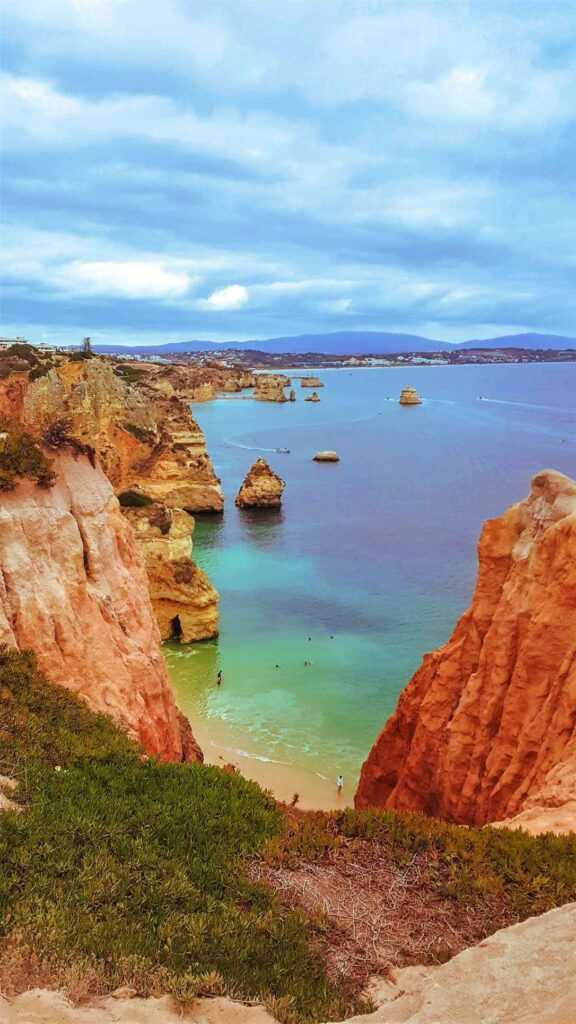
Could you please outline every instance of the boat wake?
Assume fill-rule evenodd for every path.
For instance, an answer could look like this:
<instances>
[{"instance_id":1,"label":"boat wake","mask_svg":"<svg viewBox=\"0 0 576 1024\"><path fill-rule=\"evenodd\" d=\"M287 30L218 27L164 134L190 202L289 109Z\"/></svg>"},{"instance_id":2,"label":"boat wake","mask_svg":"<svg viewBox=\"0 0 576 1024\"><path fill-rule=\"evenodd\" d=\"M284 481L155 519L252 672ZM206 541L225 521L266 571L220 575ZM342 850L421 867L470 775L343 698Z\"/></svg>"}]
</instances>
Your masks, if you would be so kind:
<instances>
[{"instance_id":1,"label":"boat wake","mask_svg":"<svg viewBox=\"0 0 576 1024\"><path fill-rule=\"evenodd\" d=\"M290 453L290 449L283 447L270 448L261 446L251 446L232 441L228 439L224 439L224 443L228 446L250 451L257 451L271 453L277 453L288 454Z\"/></svg>"},{"instance_id":2,"label":"boat wake","mask_svg":"<svg viewBox=\"0 0 576 1024\"><path fill-rule=\"evenodd\" d=\"M574 409L568 409L534 403L530 403L510 400L497 399L479 395L478 401L501 405L532 409L536 409L558 413L574 413Z\"/></svg>"}]
</instances>

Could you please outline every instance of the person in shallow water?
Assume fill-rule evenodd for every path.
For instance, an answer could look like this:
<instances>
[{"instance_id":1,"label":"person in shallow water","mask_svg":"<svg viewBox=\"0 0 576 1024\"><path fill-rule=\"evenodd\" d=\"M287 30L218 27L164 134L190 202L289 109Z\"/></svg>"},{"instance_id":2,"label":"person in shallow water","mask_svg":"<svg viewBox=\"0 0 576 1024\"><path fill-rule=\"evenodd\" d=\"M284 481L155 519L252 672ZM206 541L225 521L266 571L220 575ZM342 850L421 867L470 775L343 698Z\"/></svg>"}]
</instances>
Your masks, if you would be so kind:
<instances>
[{"instance_id":1,"label":"person in shallow water","mask_svg":"<svg viewBox=\"0 0 576 1024\"><path fill-rule=\"evenodd\" d=\"M338 793L341 793L343 788L343 777L340 773L337 777L336 782Z\"/></svg>"},{"instance_id":2,"label":"person in shallow water","mask_svg":"<svg viewBox=\"0 0 576 1024\"><path fill-rule=\"evenodd\" d=\"M217 685L220 686L222 682L222 670L219 670L217 674Z\"/></svg>"}]
</instances>

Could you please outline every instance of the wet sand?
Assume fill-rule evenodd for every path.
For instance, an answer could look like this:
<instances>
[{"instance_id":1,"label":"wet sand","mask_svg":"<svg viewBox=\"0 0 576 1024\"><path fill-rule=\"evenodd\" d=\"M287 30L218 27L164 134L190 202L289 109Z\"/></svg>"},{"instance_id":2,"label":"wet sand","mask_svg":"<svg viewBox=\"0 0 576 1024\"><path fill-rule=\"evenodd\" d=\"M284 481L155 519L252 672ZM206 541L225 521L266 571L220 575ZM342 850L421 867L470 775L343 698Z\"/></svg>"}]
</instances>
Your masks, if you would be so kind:
<instances>
[{"instance_id":1,"label":"wet sand","mask_svg":"<svg viewBox=\"0 0 576 1024\"><path fill-rule=\"evenodd\" d=\"M233 764L243 776L257 782L262 788L270 791L276 799L291 803L295 793L299 796L297 807L307 810L332 810L353 806L354 786L345 779L342 793L337 793L336 782L337 769L333 779L324 778L312 771L296 765L265 759L251 751L249 735L242 739L236 729L231 730L222 722L203 719L193 722L194 734L203 751L206 763L222 767L226 764Z\"/></svg>"}]
</instances>

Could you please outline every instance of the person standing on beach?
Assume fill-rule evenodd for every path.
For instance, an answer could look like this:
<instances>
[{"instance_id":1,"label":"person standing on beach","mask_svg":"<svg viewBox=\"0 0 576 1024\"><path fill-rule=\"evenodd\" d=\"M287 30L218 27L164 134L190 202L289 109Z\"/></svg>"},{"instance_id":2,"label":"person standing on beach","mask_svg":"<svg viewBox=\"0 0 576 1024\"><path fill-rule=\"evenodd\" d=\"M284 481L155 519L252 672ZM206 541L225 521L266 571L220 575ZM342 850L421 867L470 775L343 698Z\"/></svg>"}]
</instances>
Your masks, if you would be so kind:
<instances>
[{"instance_id":1,"label":"person standing on beach","mask_svg":"<svg viewBox=\"0 0 576 1024\"><path fill-rule=\"evenodd\" d=\"M343 776L339 773L336 780L337 790L339 794L342 792L343 786Z\"/></svg>"}]
</instances>

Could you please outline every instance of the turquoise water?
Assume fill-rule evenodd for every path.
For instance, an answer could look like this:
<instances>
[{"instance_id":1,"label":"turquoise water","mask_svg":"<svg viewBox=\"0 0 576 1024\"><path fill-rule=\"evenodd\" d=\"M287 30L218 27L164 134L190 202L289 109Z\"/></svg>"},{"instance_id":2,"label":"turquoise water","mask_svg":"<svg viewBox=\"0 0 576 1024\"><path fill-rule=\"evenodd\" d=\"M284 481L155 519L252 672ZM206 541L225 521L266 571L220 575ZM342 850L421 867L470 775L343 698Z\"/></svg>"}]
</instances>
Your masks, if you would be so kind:
<instances>
[{"instance_id":1,"label":"turquoise water","mask_svg":"<svg viewBox=\"0 0 576 1024\"><path fill-rule=\"evenodd\" d=\"M352 788L365 755L423 654L445 640L469 600L475 576L475 547L482 521L527 494L531 474L548 466L576 476L575 364L322 370L321 404L304 403L299 387L297 403L280 405L228 398L193 407L227 496L225 516L197 520L194 553L221 593L221 636L217 641L166 650L177 699L191 719L223 726L240 751L300 767L332 779L341 770ZM287 482L282 512L238 512L233 497L256 455L263 454ZM406 409L391 401L405 384L413 384L424 396L424 405ZM311 455L324 448L335 448L342 458L338 465L315 464ZM265 451L277 446L291 449L287 455ZM225 683L218 689L215 680L220 667Z\"/></svg>"}]
</instances>

